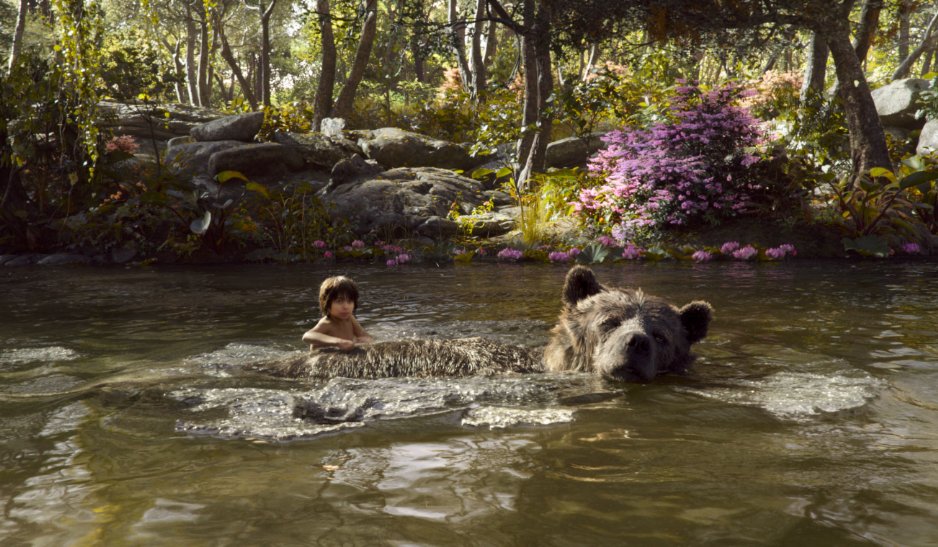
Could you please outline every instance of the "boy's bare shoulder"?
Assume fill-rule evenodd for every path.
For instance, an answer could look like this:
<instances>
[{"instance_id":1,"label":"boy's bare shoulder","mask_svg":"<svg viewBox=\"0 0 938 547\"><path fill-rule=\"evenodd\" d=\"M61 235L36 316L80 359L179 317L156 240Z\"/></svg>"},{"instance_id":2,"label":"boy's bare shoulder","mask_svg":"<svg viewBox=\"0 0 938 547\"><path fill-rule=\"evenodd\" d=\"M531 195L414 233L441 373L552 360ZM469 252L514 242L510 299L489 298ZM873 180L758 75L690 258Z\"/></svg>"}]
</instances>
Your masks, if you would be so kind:
<instances>
[{"instance_id":1,"label":"boy's bare shoulder","mask_svg":"<svg viewBox=\"0 0 938 547\"><path fill-rule=\"evenodd\" d=\"M315 332L331 335L336 329L336 325L327 317L322 317L319 321L311 330Z\"/></svg>"}]
</instances>

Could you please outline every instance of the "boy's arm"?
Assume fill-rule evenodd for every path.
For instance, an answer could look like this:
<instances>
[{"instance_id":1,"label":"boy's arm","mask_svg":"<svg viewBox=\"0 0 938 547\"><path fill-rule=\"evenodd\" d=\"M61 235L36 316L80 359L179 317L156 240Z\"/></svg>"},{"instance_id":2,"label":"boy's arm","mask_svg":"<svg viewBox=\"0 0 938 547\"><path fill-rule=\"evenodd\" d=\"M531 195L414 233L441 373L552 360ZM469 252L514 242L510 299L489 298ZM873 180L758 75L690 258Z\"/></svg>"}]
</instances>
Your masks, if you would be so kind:
<instances>
[{"instance_id":1,"label":"boy's arm","mask_svg":"<svg viewBox=\"0 0 938 547\"><path fill-rule=\"evenodd\" d=\"M328 326L323 324L321 320L314 328L309 330L303 335L302 340L314 347L335 347L344 351L351 350L354 346L354 342L341 338L333 336L329 333Z\"/></svg>"},{"instance_id":2,"label":"boy's arm","mask_svg":"<svg viewBox=\"0 0 938 547\"><path fill-rule=\"evenodd\" d=\"M360 324L356 318L353 318L353 330L356 342L366 343L370 343L374 342L374 338L367 333Z\"/></svg>"}]
</instances>

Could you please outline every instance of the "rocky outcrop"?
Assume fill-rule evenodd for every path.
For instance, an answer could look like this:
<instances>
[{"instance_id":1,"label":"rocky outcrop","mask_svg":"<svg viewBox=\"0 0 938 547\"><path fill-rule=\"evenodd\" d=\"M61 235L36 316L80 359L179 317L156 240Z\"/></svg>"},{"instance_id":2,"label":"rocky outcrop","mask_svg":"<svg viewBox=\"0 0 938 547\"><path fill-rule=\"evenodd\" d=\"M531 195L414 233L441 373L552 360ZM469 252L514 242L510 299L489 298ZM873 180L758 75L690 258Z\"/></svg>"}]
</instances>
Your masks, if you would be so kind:
<instances>
[{"instance_id":1,"label":"rocky outcrop","mask_svg":"<svg viewBox=\"0 0 938 547\"><path fill-rule=\"evenodd\" d=\"M386 168L405 167L434 167L446 169L470 170L487 161L487 157L473 157L465 146L406 131L398 128L383 128L370 131L360 131L358 143L367 158L374 160Z\"/></svg>"},{"instance_id":2,"label":"rocky outcrop","mask_svg":"<svg viewBox=\"0 0 938 547\"><path fill-rule=\"evenodd\" d=\"M300 148L273 143L253 143L251 144L241 144L237 146L217 151L210 156L207 167L208 175L215 175L223 171L237 171L243 174L251 176L270 174L281 174L287 171L298 171L304 168L305 163Z\"/></svg>"},{"instance_id":3,"label":"rocky outcrop","mask_svg":"<svg viewBox=\"0 0 938 547\"><path fill-rule=\"evenodd\" d=\"M319 169L329 172L341 161L356 155L363 156L363 151L355 142L340 135L330 137L320 133L309 133L305 134L279 131L274 134L274 142L287 146L296 147L300 152L307 167Z\"/></svg>"},{"instance_id":4,"label":"rocky outcrop","mask_svg":"<svg viewBox=\"0 0 938 547\"><path fill-rule=\"evenodd\" d=\"M126 104L102 100L98 105L101 128L109 131L115 135L130 135L142 141L153 139L160 141L165 141L176 137L189 135L193 128L224 116L219 112L214 110L177 104L139 105Z\"/></svg>"},{"instance_id":5,"label":"rocky outcrop","mask_svg":"<svg viewBox=\"0 0 938 547\"><path fill-rule=\"evenodd\" d=\"M166 155L165 163L171 173L181 178L190 178L194 176L209 174L209 167L212 156L217 153L241 146L243 142L232 140L211 142L186 142L168 147Z\"/></svg>"},{"instance_id":6,"label":"rocky outcrop","mask_svg":"<svg viewBox=\"0 0 938 547\"><path fill-rule=\"evenodd\" d=\"M920 93L924 90L929 88L930 84L928 80L912 78L894 81L871 92L879 116L883 126L891 126L909 129L917 129L922 127L926 121L915 118L915 113L919 109L918 100Z\"/></svg>"},{"instance_id":7,"label":"rocky outcrop","mask_svg":"<svg viewBox=\"0 0 938 547\"><path fill-rule=\"evenodd\" d=\"M924 126L920 134L916 150L916 153L920 155L928 154L938 152L938 120L929 120Z\"/></svg>"},{"instance_id":8,"label":"rocky outcrop","mask_svg":"<svg viewBox=\"0 0 938 547\"><path fill-rule=\"evenodd\" d=\"M458 203L463 213L468 213L483 202L482 188L479 182L443 169L429 167L392 169L372 178L366 178L331 187L323 193L323 199L333 208L333 214L348 221L352 232L359 234L375 233L384 236L392 235L401 236L415 233L431 237L454 233L455 225L444 222L453 203Z\"/></svg>"},{"instance_id":9,"label":"rocky outcrop","mask_svg":"<svg viewBox=\"0 0 938 547\"><path fill-rule=\"evenodd\" d=\"M585 166L589 158L604 146L601 136L605 133L594 133L586 137L570 137L553 142L547 145L545 160L548 167L562 168L579 167Z\"/></svg>"},{"instance_id":10,"label":"rocky outcrop","mask_svg":"<svg viewBox=\"0 0 938 547\"><path fill-rule=\"evenodd\" d=\"M252 112L245 114L227 116L193 127L190 132L191 136L201 142L212 141L233 140L247 142L252 142L263 125L264 117L264 112Z\"/></svg>"}]
</instances>

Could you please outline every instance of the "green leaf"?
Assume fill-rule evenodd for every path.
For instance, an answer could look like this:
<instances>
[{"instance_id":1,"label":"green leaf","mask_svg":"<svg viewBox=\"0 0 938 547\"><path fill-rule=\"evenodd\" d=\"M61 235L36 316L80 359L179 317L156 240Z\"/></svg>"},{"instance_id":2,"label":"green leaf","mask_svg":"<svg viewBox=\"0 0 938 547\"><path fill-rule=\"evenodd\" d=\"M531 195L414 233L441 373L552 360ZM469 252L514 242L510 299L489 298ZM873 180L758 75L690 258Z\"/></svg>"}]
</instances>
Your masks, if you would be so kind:
<instances>
[{"instance_id":1,"label":"green leaf","mask_svg":"<svg viewBox=\"0 0 938 547\"><path fill-rule=\"evenodd\" d=\"M247 182L245 186L246 189L260 194L266 198L270 199L269 193L266 187L260 183L252 182Z\"/></svg>"},{"instance_id":2,"label":"green leaf","mask_svg":"<svg viewBox=\"0 0 938 547\"><path fill-rule=\"evenodd\" d=\"M903 178L899 183L900 190L915 186L919 186L921 190L925 191L927 189L927 185L938 178L938 170L934 171L919 171L911 174Z\"/></svg>"},{"instance_id":3,"label":"green leaf","mask_svg":"<svg viewBox=\"0 0 938 547\"><path fill-rule=\"evenodd\" d=\"M236 179L241 180L245 182L251 182L245 175L240 172L231 170L226 170L218 173L214 178L220 183L224 183L232 179Z\"/></svg>"},{"instance_id":4,"label":"green leaf","mask_svg":"<svg viewBox=\"0 0 938 547\"><path fill-rule=\"evenodd\" d=\"M478 168L471 173L470 178L478 180L486 177L496 172L492 169L486 168Z\"/></svg>"},{"instance_id":5,"label":"green leaf","mask_svg":"<svg viewBox=\"0 0 938 547\"><path fill-rule=\"evenodd\" d=\"M205 211L205 212L202 218L194 220L190 223L190 229L194 234L199 235L203 235L207 231L209 227L211 222L212 216L210 211Z\"/></svg>"},{"instance_id":6,"label":"green leaf","mask_svg":"<svg viewBox=\"0 0 938 547\"><path fill-rule=\"evenodd\" d=\"M895 174L890 170L885 168L879 167L875 167L870 169L869 173L871 177L875 178L879 178L883 177L888 179L893 182L895 182L896 178Z\"/></svg>"},{"instance_id":7,"label":"green leaf","mask_svg":"<svg viewBox=\"0 0 938 547\"><path fill-rule=\"evenodd\" d=\"M496 178L503 178L503 177L511 175L513 172L512 168L508 167L502 167L502 168L498 170L495 174Z\"/></svg>"}]
</instances>

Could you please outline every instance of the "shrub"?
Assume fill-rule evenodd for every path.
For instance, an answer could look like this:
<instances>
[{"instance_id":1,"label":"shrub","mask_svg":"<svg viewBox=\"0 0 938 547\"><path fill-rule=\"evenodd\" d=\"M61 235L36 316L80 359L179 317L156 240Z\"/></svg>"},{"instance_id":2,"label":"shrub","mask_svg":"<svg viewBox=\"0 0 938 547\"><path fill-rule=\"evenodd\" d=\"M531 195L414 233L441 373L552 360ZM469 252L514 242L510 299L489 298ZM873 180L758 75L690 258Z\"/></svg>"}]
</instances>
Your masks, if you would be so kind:
<instances>
[{"instance_id":1,"label":"shrub","mask_svg":"<svg viewBox=\"0 0 938 547\"><path fill-rule=\"evenodd\" d=\"M706 92L691 84L678 87L669 112L671 120L653 125L647 129L625 129L605 136L606 147L590 160L589 170L599 185L583 189L574 205L576 212L589 224L594 224L604 232L619 224L622 239L629 239L671 226L685 226L705 222L713 224L745 212L761 188L749 168L761 160L753 148L763 140L756 121L746 110L733 104L743 94L739 88L731 84Z\"/></svg>"}]
</instances>

